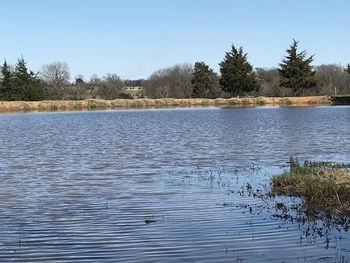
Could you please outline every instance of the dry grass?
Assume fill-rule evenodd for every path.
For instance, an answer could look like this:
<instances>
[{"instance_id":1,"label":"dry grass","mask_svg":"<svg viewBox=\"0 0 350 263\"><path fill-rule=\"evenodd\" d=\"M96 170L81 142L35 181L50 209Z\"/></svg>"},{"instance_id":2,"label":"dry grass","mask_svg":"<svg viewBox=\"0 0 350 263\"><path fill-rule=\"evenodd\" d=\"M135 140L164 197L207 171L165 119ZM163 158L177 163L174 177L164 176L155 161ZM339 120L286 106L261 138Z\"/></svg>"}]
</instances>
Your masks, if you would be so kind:
<instances>
[{"instance_id":1,"label":"dry grass","mask_svg":"<svg viewBox=\"0 0 350 263\"><path fill-rule=\"evenodd\" d=\"M276 194L282 194L301 197L304 201L306 206L313 211L325 211L340 214L350 214L350 178L349 165L341 164L336 164L328 162L307 162L301 167L297 161L291 166L291 170L280 175L274 176L272 180L272 192Z\"/></svg>"},{"instance_id":2,"label":"dry grass","mask_svg":"<svg viewBox=\"0 0 350 263\"><path fill-rule=\"evenodd\" d=\"M156 99L125 99L107 100L91 99L87 100L65 101L0 101L0 112L42 111L54 111L98 109L134 108L161 107L184 107L207 106L256 106L260 105L283 106L305 106L327 104L332 104L329 96L313 96L311 97L286 97L282 98L276 97L240 98L234 98L224 99L220 98L216 99L174 99L170 98Z\"/></svg>"}]
</instances>

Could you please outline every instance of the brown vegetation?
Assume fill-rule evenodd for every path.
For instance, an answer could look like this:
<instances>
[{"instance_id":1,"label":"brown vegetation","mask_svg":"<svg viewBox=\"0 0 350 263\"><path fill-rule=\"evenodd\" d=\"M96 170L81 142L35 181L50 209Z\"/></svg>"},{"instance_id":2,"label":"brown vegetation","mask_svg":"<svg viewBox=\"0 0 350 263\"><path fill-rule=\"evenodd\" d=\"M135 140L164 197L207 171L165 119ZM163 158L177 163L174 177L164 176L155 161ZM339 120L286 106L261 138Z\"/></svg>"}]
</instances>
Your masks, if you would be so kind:
<instances>
[{"instance_id":1,"label":"brown vegetation","mask_svg":"<svg viewBox=\"0 0 350 263\"><path fill-rule=\"evenodd\" d=\"M126 99L104 100L95 99L83 100L55 100L33 101L0 101L0 112L42 111L61 111L78 110L101 109L134 108L160 107L184 107L207 106L219 106L223 107L238 106L257 106L261 105L272 106L305 106L330 104L332 100L327 96L313 96L311 97L282 97L284 98L272 97L244 98L234 98L224 99L220 98L216 99L202 99L198 98L194 99L174 99L170 98L156 99Z\"/></svg>"},{"instance_id":2,"label":"brown vegetation","mask_svg":"<svg viewBox=\"0 0 350 263\"><path fill-rule=\"evenodd\" d=\"M308 162L307 160L303 166L299 165L298 160L291 157L291 167L290 171L274 177L272 179L272 192L276 194L288 195L301 197L307 210L316 212L323 211L339 214L350 214L350 164L340 164L329 162Z\"/></svg>"}]
</instances>

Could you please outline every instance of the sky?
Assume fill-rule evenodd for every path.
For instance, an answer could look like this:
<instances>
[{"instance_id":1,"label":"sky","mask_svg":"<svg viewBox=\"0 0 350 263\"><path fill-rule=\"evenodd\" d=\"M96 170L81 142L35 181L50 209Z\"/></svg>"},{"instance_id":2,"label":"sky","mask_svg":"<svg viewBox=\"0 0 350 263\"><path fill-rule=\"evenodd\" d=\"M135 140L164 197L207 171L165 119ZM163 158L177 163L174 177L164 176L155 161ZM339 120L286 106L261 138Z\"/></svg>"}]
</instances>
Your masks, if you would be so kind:
<instances>
[{"instance_id":1,"label":"sky","mask_svg":"<svg viewBox=\"0 0 350 263\"><path fill-rule=\"evenodd\" d=\"M299 41L299 50L306 50L308 55L315 55L314 65L333 63L345 65L350 63L350 21L349 16L350 0L162 0L0 0L1 35L0 40L0 59L5 59L11 64L15 64L18 58L23 56L31 70L37 71L41 69L42 65L54 62L66 62L69 66L72 78L80 73L87 81L93 73L101 76L107 73L116 73L123 79L132 79L147 78L156 70L181 63L193 63L204 60L214 71L219 72L218 63L223 60L226 51L230 51L232 44L243 48L254 67L277 67L293 39Z\"/></svg>"}]
</instances>

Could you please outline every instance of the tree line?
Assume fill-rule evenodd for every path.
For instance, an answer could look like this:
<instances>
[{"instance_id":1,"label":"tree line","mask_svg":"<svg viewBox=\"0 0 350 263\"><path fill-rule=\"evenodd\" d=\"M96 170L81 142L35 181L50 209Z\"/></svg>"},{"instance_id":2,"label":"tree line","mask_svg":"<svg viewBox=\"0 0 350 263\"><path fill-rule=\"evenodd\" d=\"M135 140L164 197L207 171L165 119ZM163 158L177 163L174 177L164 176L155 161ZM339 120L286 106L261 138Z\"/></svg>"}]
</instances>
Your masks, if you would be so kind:
<instances>
[{"instance_id":1,"label":"tree line","mask_svg":"<svg viewBox=\"0 0 350 263\"><path fill-rule=\"evenodd\" d=\"M244 52L242 47L238 48L232 45L231 50L225 53L223 60L219 63L220 69L220 75L213 71L205 62L199 61L194 64L179 64L155 71L147 80L123 80L116 74L108 72L105 76L99 77L94 73L87 82L82 75L77 75L72 83L68 65L61 62L56 62L42 66L41 70L36 73L27 68L27 63L23 58L19 58L16 65L12 67L5 61L0 69L0 100L40 100L44 99L59 100L71 99L76 100L92 98L108 99L141 97L154 98L211 98L241 96L294 96L317 95L329 95L337 93L350 93L350 64L344 69L341 65L333 64L326 64L314 67L312 63L315 56L307 56L306 51L298 52L298 41L294 40L286 51L286 55L282 60L278 68L254 68L248 60L248 55Z\"/></svg>"},{"instance_id":2,"label":"tree line","mask_svg":"<svg viewBox=\"0 0 350 263\"><path fill-rule=\"evenodd\" d=\"M13 101L17 100L32 101L45 99L50 100L79 100L91 98L94 99L98 98L103 99L131 98L142 97L141 90L137 89L129 91L127 88L140 87L142 84L142 80L123 80L116 74L108 73L100 78L95 74L91 76L90 80L85 81L83 76L79 75L75 77L73 82L69 82L71 78L68 65L66 63L56 62L42 66L41 70L36 73L28 69L26 61L22 58L19 58L14 67L9 65L6 60L0 68L0 100Z\"/></svg>"}]
</instances>

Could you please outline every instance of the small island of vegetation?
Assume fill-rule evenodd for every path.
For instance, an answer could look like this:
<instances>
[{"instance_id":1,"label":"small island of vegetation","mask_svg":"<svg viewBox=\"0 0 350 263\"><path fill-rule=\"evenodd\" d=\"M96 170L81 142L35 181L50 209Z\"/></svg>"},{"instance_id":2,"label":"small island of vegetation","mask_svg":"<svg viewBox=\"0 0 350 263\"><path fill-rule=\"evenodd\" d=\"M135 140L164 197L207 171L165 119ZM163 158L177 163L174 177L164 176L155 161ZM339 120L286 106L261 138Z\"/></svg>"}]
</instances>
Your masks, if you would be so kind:
<instances>
[{"instance_id":1,"label":"small island of vegetation","mask_svg":"<svg viewBox=\"0 0 350 263\"><path fill-rule=\"evenodd\" d=\"M350 213L350 165L330 162L315 162L305 161L304 165L300 165L298 159L291 157L290 160L290 171L284 173L273 177L272 182L272 193L278 194L302 197L306 210L313 213L322 211L323 212L338 214L349 215Z\"/></svg>"}]
</instances>

